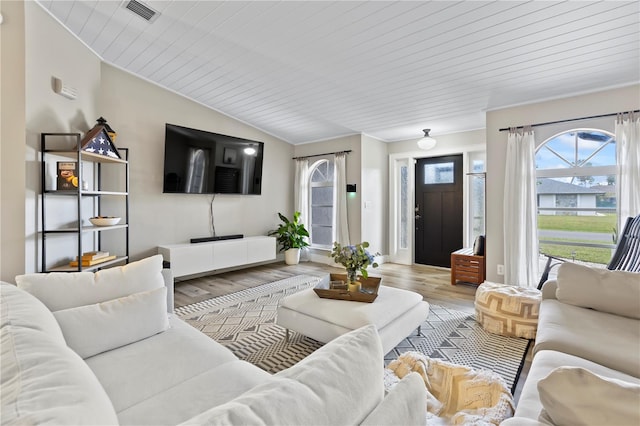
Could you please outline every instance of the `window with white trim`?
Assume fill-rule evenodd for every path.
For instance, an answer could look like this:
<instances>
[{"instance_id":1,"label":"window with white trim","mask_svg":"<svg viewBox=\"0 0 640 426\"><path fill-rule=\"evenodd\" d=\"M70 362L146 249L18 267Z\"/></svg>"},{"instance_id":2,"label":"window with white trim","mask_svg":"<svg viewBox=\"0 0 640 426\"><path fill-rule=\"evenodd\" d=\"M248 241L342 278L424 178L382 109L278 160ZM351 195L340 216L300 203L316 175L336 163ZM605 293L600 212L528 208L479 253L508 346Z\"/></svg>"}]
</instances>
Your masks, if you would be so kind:
<instances>
[{"instance_id":1,"label":"window with white trim","mask_svg":"<svg viewBox=\"0 0 640 426\"><path fill-rule=\"evenodd\" d=\"M310 167L309 198L310 206L309 210L310 234L310 243L312 247L323 248L328 248L332 247L333 241L333 221L334 207L333 203L334 195L334 164L333 160L323 159L316 162Z\"/></svg>"},{"instance_id":2,"label":"window with white trim","mask_svg":"<svg viewBox=\"0 0 640 426\"><path fill-rule=\"evenodd\" d=\"M541 253L553 256L595 264L607 264L611 257L612 249L617 240L616 184L616 152L615 135L603 130L582 128L559 133L546 140L536 148L537 205L538 209L538 234Z\"/></svg>"}]
</instances>

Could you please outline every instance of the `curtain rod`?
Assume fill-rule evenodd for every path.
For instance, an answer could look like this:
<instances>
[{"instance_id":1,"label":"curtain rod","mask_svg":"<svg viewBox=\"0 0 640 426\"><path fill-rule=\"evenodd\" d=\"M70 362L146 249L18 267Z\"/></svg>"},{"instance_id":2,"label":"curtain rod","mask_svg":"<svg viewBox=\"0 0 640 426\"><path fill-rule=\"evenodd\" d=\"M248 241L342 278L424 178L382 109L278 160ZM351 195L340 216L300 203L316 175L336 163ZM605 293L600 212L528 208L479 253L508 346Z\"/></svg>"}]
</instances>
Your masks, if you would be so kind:
<instances>
[{"instance_id":1,"label":"curtain rod","mask_svg":"<svg viewBox=\"0 0 640 426\"><path fill-rule=\"evenodd\" d=\"M608 114L596 115L592 116L562 120L539 123L529 125L532 127L536 127L561 123L568 122L583 120L599 118L619 115L621 113L610 113ZM504 131L508 131L512 128L502 128L498 130L501 132ZM521 129L526 126L518 126L514 129ZM636 113L640 112L640 110L635 110L630 112Z\"/></svg>"},{"instance_id":2,"label":"curtain rod","mask_svg":"<svg viewBox=\"0 0 640 426\"><path fill-rule=\"evenodd\" d=\"M343 151L331 152L327 153L310 155L306 156L294 157L291 158L295 160L299 159L302 159L320 156L336 154L341 153L349 154L348 153L352 152L352 150L345 150Z\"/></svg>"}]
</instances>

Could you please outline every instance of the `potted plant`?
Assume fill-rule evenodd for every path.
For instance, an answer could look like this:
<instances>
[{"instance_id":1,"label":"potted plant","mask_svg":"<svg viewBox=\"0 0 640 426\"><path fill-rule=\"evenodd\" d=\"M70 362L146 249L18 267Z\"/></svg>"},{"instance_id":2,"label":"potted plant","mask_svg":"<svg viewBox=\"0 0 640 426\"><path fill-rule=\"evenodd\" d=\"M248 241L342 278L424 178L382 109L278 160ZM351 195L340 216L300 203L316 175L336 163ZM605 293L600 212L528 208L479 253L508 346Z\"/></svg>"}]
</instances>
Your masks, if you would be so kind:
<instances>
[{"instance_id":1,"label":"potted plant","mask_svg":"<svg viewBox=\"0 0 640 426\"><path fill-rule=\"evenodd\" d=\"M368 276L367 266L371 266L374 268L378 267L374 257L379 255L379 253L372 254L367 250L369 243L365 241L358 244L341 246L338 242L334 242L332 252L328 255L333 258L335 262L343 265L347 271L347 283L349 291L358 291L360 286L357 278L358 272L366 279Z\"/></svg>"},{"instance_id":2,"label":"potted plant","mask_svg":"<svg viewBox=\"0 0 640 426\"><path fill-rule=\"evenodd\" d=\"M280 251L285 251L285 263L288 265L294 265L299 263L300 255L300 249L309 246L306 238L310 236L304 225L299 220L300 216L300 212L295 212L293 216L293 220L290 220L282 214L278 213L282 223L276 230L270 231L268 235L276 236L277 241L280 246Z\"/></svg>"}]
</instances>

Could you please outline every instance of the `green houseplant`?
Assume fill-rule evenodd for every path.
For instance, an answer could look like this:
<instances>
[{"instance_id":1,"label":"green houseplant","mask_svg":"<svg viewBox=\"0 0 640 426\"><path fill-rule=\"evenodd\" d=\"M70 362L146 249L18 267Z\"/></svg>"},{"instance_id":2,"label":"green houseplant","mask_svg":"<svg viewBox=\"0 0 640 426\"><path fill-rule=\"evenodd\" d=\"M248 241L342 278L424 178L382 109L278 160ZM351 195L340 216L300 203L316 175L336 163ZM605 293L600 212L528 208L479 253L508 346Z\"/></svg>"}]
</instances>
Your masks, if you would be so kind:
<instances>
[{"instance_id":1,"label":"green houseplant","mask_svg":"<svg viewBox=\"0 0 640 426\"><path fill-rule=\"evenodd\" d=\"M279 212L278 215L282 222L277 229L269 232L269 235L276 236L277 241L280 246L280 251L285 251L285 264L292 265L299 263L300 253L300 249L310 246L306 239L309 235L308 231L300 221L300 212L295 212L292 221Z\"/></svg>"}]
</instances>

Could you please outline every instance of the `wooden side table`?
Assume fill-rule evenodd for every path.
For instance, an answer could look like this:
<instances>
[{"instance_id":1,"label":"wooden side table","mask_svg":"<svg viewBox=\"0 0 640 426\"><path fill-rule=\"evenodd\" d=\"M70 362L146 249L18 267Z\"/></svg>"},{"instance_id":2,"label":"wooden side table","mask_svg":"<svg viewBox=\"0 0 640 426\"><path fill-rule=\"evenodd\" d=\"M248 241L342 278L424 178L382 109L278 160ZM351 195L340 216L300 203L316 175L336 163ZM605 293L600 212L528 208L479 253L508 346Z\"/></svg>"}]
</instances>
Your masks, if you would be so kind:
<instances>
[{"instance_id":1,"label":"wooden side table","mask_svg":"<svg viewBox=\"0 0 640 426\"><path fill-rule=\"evenodd\" d=\"M485 257L483 256L474 255L472 248L464 248L451 253L451 285L455 285L457 281L461 281L476 284L482 284L485 280L486 270Z\"/></svg>"}]
</instances>

